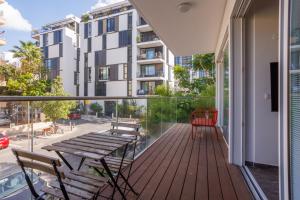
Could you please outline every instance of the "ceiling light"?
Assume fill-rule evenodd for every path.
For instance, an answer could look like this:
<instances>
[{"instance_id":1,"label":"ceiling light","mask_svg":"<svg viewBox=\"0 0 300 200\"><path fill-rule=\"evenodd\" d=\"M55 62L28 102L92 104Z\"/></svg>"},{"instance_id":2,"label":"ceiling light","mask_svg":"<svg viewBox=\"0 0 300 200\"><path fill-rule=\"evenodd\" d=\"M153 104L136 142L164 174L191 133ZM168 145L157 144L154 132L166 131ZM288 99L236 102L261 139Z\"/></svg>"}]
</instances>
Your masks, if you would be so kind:
<instances>
[{"instance_id":1,"label":"ceiling light","mask_svg":"<svg viewBox=\"0 0 300 200\"><path fill-rule=\"evenodd\" d=\"M180 3L178 6L179 11L182 13L188 12L191 8L192 6L193 5L189 2L182 2L184 3Z\"/></svg>"}]
</instances>

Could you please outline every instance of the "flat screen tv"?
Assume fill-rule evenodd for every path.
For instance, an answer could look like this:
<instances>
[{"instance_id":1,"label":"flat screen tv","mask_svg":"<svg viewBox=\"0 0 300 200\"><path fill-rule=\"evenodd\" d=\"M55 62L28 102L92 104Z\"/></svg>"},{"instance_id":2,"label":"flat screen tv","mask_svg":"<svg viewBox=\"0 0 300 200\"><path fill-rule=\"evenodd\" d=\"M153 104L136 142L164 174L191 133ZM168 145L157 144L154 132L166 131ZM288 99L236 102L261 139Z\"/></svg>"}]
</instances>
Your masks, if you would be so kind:
<instances>
[{"instance_id":1,"label":"flat screen tv","mask_svg":"<svg viewBox=\"0 0 300 200\"><path fill-rule=\"evenodd\" d=\"M278 88L279 90L278 83L279 85L278 80L279 76L278 71L279 71L278 66L278 62L273 62L271 63L270 64L270 68L271 86L271 111L274 112L278 112Z\"/></svg>"}]
</instances>

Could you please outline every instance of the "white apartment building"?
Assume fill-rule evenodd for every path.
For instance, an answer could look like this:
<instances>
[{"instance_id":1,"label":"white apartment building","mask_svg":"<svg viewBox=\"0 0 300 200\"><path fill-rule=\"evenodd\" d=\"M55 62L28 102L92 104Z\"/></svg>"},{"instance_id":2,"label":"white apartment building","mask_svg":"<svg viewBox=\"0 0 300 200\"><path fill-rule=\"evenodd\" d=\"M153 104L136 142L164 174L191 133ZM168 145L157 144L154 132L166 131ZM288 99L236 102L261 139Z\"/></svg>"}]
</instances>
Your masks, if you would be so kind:
<instances>
[{"instance_id":1,"label":"white apartment building","mask_svg":"<svg viewBox=\"0 0 300 200\"><path fill-rule=\"evenodd\" d=\"M4 38L3 37L4 33L1 29L0 32L0 46L2 46L6 44L6 42ZM1 26L5 25L6 21L3 16L3 10L0 10L0 26ZM0 4L6 3L5 2L5 0L0 0Z\"/></svg>"},{"instance_id":2,"label":"white apartment building","mask_svg":"<svg viewBox=\"0 0 300 200\"><path fill-rule=\"evenodd\" d=\"M62 78L63 86L66 92L73 96L79 96L79 84L78 80L79 74L79 51L80 53L79 44L79 27L80 19L74 16L70 15L65 18L65 19L48 24L43 26L41 30L34 30L32 33L32 37L38 41L37 43L43 51L43 55L45 64L48 70L48 78L53 79L59 76Z\"/></svg>"},{"instance_id":3,"label":"white apartment building","mask_svg":"<svg viewBox=\"0 0 300 200\"><path fill-rule=\"evenodd\" d=\"M166 84L173 86L173 77L172 68L174 65L174 56L167 48L165 44L159 39L148 24L141 18L137 12L128 1L121 2L96 9L83 16L80 25L80 42L81 46L80 69L80 96L127 96L150 95L154 94L154 90L157 85Z\"/></svg>"}]
</instances>

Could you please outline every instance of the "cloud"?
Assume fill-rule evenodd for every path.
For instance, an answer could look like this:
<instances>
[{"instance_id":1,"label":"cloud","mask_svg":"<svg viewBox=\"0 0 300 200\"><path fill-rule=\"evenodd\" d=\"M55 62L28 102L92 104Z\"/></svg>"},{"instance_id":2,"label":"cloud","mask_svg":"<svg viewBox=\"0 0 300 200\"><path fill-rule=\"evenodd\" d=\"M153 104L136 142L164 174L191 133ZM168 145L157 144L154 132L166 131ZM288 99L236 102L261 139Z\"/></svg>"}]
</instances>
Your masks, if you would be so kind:
<instances>
[{"instance_id":1,"label":"cloud","mask_svg":"<svg viewBox=\"0 0 300 200\"><path fill-rule=\"evenodd\" d=\"M92 5L92 10L98 8L106 6L110 4L111 4L115 3L120 2L125 0L98 0L98 1L93 7Z\"/></svg>"},{"instance_id":2,"label":"cloud","mask_svg":"<svg viewBox=\"0 0 300 200\"><path fill-rule=\"evenodd\" d=\"M5 28L15 30L29 32L32 30L32 26L28 20L23 17L20 11L12 6L6 2L6 3L0 5L0 10L3 10L3 14L4 18L6 21Z\"/></svg>"}]
</instances>

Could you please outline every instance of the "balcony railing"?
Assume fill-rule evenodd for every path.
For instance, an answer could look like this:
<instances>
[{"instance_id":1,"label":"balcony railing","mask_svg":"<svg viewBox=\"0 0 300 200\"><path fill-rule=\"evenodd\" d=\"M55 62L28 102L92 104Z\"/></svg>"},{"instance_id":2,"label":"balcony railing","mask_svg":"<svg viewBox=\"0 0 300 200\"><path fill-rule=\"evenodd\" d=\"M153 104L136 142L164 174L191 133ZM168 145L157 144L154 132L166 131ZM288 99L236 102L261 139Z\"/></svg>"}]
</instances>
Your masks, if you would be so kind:
<instances>
[{"instance_id":1,"label":"balcony railing","mask_svg":"<svg viewBox=\"0 0 300 200\"><path fill-rule=\"evenodd\" d=\"M157 35L148 36L144 36L144 38L141 34L140 40L139 38L137 42L139 43L144 42L156 41L160 40L159 37L155 36Z\"/></svg>"},{"instance_id":2,"label":"balcony railing","mask_svg":"<svg viewBox=\"0 0 300 200\"><path fill-rule=\"evenodd\" d=\"M154 53L156 54L153 56L147 56L147 54L146 53L138 55L137 59L139 60L143 60L158 59L162 59L163 57L163 53L159 51Z\"/></svg>"},{"instance_id":3,"label":"balcony railing","mask_svg":"<svg viewBox=\"0 0 300 200\"><path fill-rule=\"evenodd\" d=\"M151 74L142 73L138 73L137 76L139 78L155 77L164 77L164 72L162 71L155 71L155 73Z\"/></svg>"}]
</instances>

